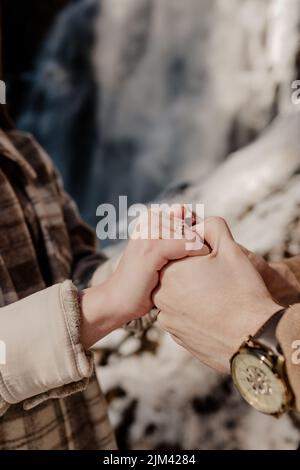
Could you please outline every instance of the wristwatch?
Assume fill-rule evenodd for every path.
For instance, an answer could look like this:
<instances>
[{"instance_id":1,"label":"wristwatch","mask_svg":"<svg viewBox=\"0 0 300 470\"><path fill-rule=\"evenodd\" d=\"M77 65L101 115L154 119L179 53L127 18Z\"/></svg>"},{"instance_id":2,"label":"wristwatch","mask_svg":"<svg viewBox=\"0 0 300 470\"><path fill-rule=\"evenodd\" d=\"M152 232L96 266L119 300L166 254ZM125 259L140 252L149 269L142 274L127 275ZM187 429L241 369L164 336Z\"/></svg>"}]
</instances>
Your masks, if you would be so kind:
<instances>
[{"instance_id":1,"label":"wristwatch","mask_svg":"<svg viewBox=\"0 0 300 470\"><path fill-rule=\"evenodd\" d=\"M242 396L249 404L260 412L278 417L292 406L293 396L288 380L285 367L285 360L275 335L276 329L279 322L285 312L285 309L281 309L270 318L254 336L249 336L247 340L243 343L231 359L231 372L234 383Z\"/></svg>"}]
</instances>

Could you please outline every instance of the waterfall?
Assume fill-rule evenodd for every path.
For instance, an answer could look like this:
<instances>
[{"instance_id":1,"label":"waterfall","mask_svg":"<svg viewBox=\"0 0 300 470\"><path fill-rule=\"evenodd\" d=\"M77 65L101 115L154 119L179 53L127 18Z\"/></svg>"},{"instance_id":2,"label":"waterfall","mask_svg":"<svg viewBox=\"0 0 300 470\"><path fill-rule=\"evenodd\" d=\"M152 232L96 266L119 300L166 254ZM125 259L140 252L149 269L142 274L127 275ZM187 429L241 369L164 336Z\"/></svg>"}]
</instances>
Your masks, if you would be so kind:
<instances>
[{"instance_id":1,"label":"waterfall","mask_svg":"<svg viewBox=\"0 0 300 470\"><path fill-rule=\"evenodd\" d=\"M76 199L85 218L94 225L96 206L102 202L116 202L119 194L128 194L129 203L149 201L169 189L201 183L229 153L251 142L274 118L289 106L290 86L295 74L295 58L298 45L299 0L101 0L80 0L64 10L59 17L39 58L33 80L31 92L19 122L19 126L34 133L48 151L63 175L67 188Z\"/></svg>"}]
</instances>

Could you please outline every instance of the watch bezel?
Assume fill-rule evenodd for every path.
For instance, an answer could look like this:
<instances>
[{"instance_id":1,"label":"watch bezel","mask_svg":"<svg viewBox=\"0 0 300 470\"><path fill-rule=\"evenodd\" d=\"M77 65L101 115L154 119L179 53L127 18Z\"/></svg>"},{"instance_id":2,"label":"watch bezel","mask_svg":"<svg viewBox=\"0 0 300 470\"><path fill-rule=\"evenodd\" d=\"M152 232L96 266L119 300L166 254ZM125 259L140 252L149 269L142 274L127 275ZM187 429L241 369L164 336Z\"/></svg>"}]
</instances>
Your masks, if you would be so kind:
<instances>
[{"instance_id":1,"label":"watch bezel","mask_svg":"<svg viewBox=\"0 0 300 470\"><path fill-rule=\"evenodd\" d=\"M244 342L236 353L232 357L230 361L231 375L234 383L244 400L254 408L263 413L269 415L276 417L280 416L289 409L290 409L293 398L292 392L289 386L285 369L285 360L282 354L276 354L270 349L266 347L251 337L249 337L247 341ZM236 375L234 371L234 361L237 356L243 354L250 354L256 357L261 362L267 366L276 378L276 379L280 381L283 387L284 393L284 399L279 410L273 413L269 413L262 411L247 400L242 391L240 385L236 379Z\"/></svg>"}]
</instances>

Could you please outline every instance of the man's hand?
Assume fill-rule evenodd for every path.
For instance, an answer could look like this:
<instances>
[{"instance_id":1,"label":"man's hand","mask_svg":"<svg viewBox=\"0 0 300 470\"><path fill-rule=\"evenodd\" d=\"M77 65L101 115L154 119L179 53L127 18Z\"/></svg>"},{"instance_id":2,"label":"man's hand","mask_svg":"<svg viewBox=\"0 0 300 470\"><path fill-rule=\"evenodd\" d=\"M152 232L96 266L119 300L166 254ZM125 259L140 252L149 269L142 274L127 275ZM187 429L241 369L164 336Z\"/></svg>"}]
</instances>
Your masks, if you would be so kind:
<instances>
[{"instance_id":1,"label":"man's hand","mask_svg":"<svg viewBox=\"0 0 300 470\"><path fill-rule=\"evenodd\" d=\"M204 238L211 248L211 253L205 256L189 258L171 263L164 268L161 274L161 287L154 293L154 303L161 312L158 317L159 326L170 333L178 344L183 346L204 363L222 372L229 372L229 360L240 345L249 335L253 335L280 307L272 298L261 277L239 245L235 242L225 221L220 218L213 217L208 219L203 223L194 228Z\"/></svg>"}]
</instances>

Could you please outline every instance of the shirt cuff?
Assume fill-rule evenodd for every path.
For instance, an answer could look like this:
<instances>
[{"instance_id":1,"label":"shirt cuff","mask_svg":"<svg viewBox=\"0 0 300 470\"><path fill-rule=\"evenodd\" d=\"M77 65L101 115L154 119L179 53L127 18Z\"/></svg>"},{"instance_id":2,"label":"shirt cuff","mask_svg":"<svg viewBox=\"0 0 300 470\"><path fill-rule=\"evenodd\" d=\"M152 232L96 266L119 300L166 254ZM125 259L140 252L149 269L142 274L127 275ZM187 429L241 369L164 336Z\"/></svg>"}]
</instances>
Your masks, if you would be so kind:
<instances>
[{"instance_id":1,"label":"shirt cuff","mask_svg":"<svg viewBox=\"0 0 300 470\"><path fill-rule=\"evenodd\" d=\"M0 338L5 348L5 363L0 365L0 415L5 413L10 404L22 402L25 409L29 409L48 399L55 398L60 398L82 390L87 386L89 378L93 372L93 355L89 352L85 351L80 341L80 321L81 315L76 287L68 280L55 285L2 308L0 318Z\"/></svg>"}]
</instances>

